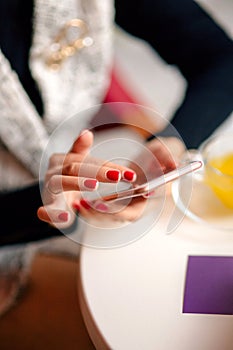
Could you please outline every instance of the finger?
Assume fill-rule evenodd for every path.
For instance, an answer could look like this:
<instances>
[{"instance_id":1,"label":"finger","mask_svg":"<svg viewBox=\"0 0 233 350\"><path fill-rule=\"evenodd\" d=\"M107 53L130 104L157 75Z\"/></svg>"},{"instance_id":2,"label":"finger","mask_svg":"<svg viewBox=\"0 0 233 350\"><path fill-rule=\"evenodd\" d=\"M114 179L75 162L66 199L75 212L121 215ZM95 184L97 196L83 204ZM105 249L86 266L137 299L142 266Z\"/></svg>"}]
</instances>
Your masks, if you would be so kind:
<instances>
[{"instance_id":1,"label":"finger","mask_svg":"<svg viewBox=\"0 0 233 350\"><path fill-rule=\"evenodd\" d=\"M66 156L66 154L54 153L49 159L49 163L48 168L51 169L59 167L64 163Z\"/></svg>"},{"instance_id":2,"label":"finger","mask_svg":"<svg viewBox=\"0 0 233 350\"><path fill-rule=\"evenodd\" d=\"M70 152L78 153L78 154L82 156L86 156L90 150L91 147L93 143L93 133L90 131L86 129L84 130L83 130L73 144L71 149Z\"/></svg>"},{"instance_id":3,"label":"finger","mask_svg":"<svg viewBox=\"0 0 233 350\"><path fill-rule=\"evenodd\" d=\"M97 189L99 183L96 179L90 178L72 176L54 175L49 179L49 180L47 184L47 188L49 192L55 195L56 195L64 191L93 191Z\"/></svg>"},{"instance_id":4,"label":"finger","mask_svg":"<svg viewBox=\"0 0 233 350\"><path fill-rule=\"evenodd\" d=\"M73 204L73 208L76 212L77 213L83 217L88 220L94 219L100 222L103 220L103 216L108 218L111 217L107 211L108 211L108 207L103 204L103 206L95 209L92 202L89 201L85 199L81 199L80 201L75 201Z\"/></svg>"},{"instance_id":5,"label":"finger","mask_svg":"<svg viewBox=\"0 0 233 350\"><path fill-rule=\"evenodd\" d=\"M156 197L156 192L157 191L154 190L150 191L142 195L142 197L146 199Z\"/></svg>"},{"instance_id":6,"label":"finger","mask_svg":"<svg viewBox=\"0 0 233 350\"><path fill-rule=\"evenodd\" d=\"M101 182L117 182L121 180L132 182L136 181L136 173L130 169L122 166L114 165L114 167L110 167L105 165L97 165L89 163L71 163L64 166L62 170L62 175L73 176L77 176L91 178L95 178Z\"/></svg>"},{"instance_id":7,"label":"finger","mask_svg":"<svg viewBox=\"0 0 233 350\"><path fill-rule=\"evenodd\" d=\"M37 215L39 219L50 224L63 223L68 223L70 219L70 213L67 211L62 210L58 209L52 209L48 206L43 206L38 208Z\"/></svg>"},{"instance_id":8,"label":"finger","mask_svg":"<svg viewBox=\"0 0 233 350\"><path fill-rule=\"evenodd\" d=\"M101 159L88 156L84 158L79 154L69 153L65 156L61 154L56 154L51 157L51 169L47 171L48 178L56 174L60 174L74 176L78 176L94 178L98 176L98 180L102 182L114 181L118 181L123 180L133 182L136 180L137 176L135 171L128 167L127 167ZM118 171L118 173L111 172L112 170ZM108 170L110 173L107 173Z\"/></svg>"},{"instance_id":9,"label":"finger","mask_svg":"<svg viewBox=\"0 0 233 350\"><path fill-rule=\"evenodd\" d=\"M80 161L85 157L93 143L93 133L88 130L83 130L79 136L74 142L71 149L67 154L61 153L55 153L50 157L49 162L49 168L53 168L58 167L64 164L64 163L68 163L71 161Z\"/></svg>"},{"instance_id":10,"label":"finger","mask_svg":"<svg viewBox=\"0 0 233 350\"><path fill-rule=\"evenodd\" d=\"M101 220L103 217L103 212L105 211L99 212L93 208L93 204L89 201L85 199L80 199L82 200L75 200L72 205L73 208L75 212L87 219L90 219L94 218L97 220Z\"/></svg>"},{"instance_id":11,"label":"finger","mask_svg":"<svg viewBox=\"0 0 233 350\"><path fill-rule=\"evenodd\" d=\"M174 158L172 154L169 150L161 141L157 140L154 142L150 145L150 143L148 147L151 152L152 152L156 159L161 165L161 166L166 169L163 170L170 169L168 170L176 168L176 163Z\"/></svg>"},{"instance_id":12,"label":"finger","mask_svg":"<svg viewBox=\"0 0 233 350\"><path fill-rule=\"evenodd\" d=\"M114 216L115 216L115 220L124 221L128 221L133 222L137 220L144 214L144 209L145 211L147 201L145 198L141 197L137 197L137 198L132 199L131 203L123 210L119 210Z\"/></svg>"},{"instance_id":13,"label":"finger","mask_svg":"<svg viewBox=\"0 0 233 350\"><path fill-rule=\"evenodd\" d=\"M144 197L134 198L129 204L114 204L101 201L92 202L85 199L81 199L78 205L78 209L81 215L87 218L93 217L101 219L102 215L106 215L110 219L117 221L134 221L143 215L143 214L147 201ZM75 204L74 207L75 209Z\"/></svg>"}]
</instances>

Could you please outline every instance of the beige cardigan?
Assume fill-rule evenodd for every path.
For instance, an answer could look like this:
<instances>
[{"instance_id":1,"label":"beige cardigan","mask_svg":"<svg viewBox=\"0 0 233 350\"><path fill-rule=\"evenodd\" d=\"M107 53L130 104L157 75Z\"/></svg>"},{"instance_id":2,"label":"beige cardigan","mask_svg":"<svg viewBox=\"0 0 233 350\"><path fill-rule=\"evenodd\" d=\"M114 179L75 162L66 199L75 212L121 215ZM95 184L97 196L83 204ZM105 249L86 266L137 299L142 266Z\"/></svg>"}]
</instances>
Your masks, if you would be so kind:
<instances>
[{"instance_id":1,"label":"beige cardigan","mask_svg":"<svg viewBox=\"0 0 233 350\"><path fill-rule=\"evenodd\" d=\"M41 119L22 86L17 76L0 50L0 147L0 190L23 185L38 178L41 155L51 133L61 122L82 110L88 108L101 102L108 84L109 71L111 67L112 56L111 41L113 18L114 13L112 0L66 0L62 1L52 0L35 0L35 5L33 27L33 40L30 55L30 67L32 74L40 89L44 105L44 115ZM93 44L81 50L65 60L60 69L54 71L46 65L46 60L56 36L64 25L73 18L79 18L85 21L89 29L88 35L93 39Z\"/></svg>"}]
</instances>

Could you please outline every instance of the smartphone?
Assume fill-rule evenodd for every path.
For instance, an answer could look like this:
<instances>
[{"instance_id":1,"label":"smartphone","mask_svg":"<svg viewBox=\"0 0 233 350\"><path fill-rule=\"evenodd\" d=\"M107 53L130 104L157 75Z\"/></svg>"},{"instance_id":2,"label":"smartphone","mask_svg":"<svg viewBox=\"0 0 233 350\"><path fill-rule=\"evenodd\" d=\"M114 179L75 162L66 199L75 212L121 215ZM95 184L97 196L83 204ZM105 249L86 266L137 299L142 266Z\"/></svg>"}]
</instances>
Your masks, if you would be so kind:
<instances>
[{"instance_id":1,"label":"smartphone","mask_svg":"<svg viewBox=\"0 0 233 350\"><path fill-rule=\"evenodd\" d=\"M193 161L189 162L184 165L180 166L173 170L165 174L147 182L135 187L125 190L111 193L102 197L98 198L98 200L112 202L118 201L126 199L140 196L144 196L154 190L168 183L177 179L182 176L195 171L201 168L203 164L202 161Z\"/></svg>"}]
</instances>

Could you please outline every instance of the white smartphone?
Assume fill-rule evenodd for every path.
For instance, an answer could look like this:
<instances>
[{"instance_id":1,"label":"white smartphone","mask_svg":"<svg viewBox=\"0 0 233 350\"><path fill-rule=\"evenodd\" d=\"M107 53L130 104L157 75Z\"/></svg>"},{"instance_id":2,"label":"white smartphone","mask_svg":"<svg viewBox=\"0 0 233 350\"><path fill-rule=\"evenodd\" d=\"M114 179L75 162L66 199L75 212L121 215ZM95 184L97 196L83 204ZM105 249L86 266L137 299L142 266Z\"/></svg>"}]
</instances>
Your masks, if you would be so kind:
<instances>
[{"instance_id":1,"label":"white smartphone","mask_svg":"<svg viewBox=\"0 0 233 350\"><path fill-rule=\"evenodd\" d=\"M117 192L114 192L97 199L103 201L117 201L126 199L140 196L144 196L157 188L177 179L182 176L197 170L201 168L203 164L202 161L191 161L169 172L150 181L129 189Z\"/></svg>"}]
</instances>

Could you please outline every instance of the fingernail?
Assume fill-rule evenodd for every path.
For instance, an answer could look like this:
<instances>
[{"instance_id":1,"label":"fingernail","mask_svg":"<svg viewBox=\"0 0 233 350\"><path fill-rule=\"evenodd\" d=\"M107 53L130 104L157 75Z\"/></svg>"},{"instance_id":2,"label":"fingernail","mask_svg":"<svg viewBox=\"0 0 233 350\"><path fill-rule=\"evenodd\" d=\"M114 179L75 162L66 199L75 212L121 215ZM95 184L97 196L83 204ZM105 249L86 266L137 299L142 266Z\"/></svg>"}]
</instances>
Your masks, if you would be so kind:
<instances>
[{"instance_id":1,"label":"fingernail","mask_svg":"<svg viewBox=\"0 0 233 350\"><path fill-rule=\"evenodd\" d=\"M155 195L155 191L151 191L143 195L143 197L148 198Z\"/></svg>"},{"instance_id":2,"label":"fingernail","mask_svg":"<svg viewBox=\"0 0 233 350\"><path fill-rule=\"evenodd\" d=\"M74 209L78 212L80 211L80 207L79 203L74 202L73 205L72 205Z\"/></svg>"},{"instance_id":3,"label":"fingernail","mask_svg":"<svg viewBox=\"0 0 233 350\"><path fill-rule=\"evenodd\" d=\"M85 179L83 184L85 188L86 187L88 189L89 189L93 190L97 188L98 182L97 180L93 179Z\"/></svg>"},{"instance_id":4,"label":"fingernail","mask_svg":"<svg viewBox=\"0 0 233 350\"><path fill-rule=\"evenodd\" d=\"M103 203L98 203L95 207L96 210L103 212L107 212L108 210L108 206Z\"/></svg>"},{"instance_id":5,"label":"fingernail","mask_svg":"<svg viewBox=\"0 0 233 350\"><path fill-rule=\"evenodd\" d=\"M112 181L119 181L120 179L120 171L116 170L110 170L106 171L105 175L107 178L108 179Z\"/></svg>"},{"instance_id":6,"label":"fingernail","mask_svg":"<svg viewBox=\"0 0 233 350\"><path fill-rule=\"evenodd\" d=\"M91 206L88 202L87 200L83 199L82 198L80 202L81 206L83 206L86 210L87 208L87 210L91 208Z\"/></svg>"},{"instance_id":7,"label":"fingernail","mask_svg":"<svg viewBox=\"0 0 233 350\"><path fill-rule=\"evenodd\" d=\"M68 221L68 213L67 212L63 212L59 214L58 217L59 220L64 222Z\"/></svg>"},{"instance_id":8,"label":"fingernail","mask_svg":"<svg viewBox=\"0 0 233 350\"><path fill-rule=\"evenodd\" d=\"M132 182L136 180L136 173L132 171L127 170L123 172L123 178L124 180Z\"/></svg>"}]
</instances>

